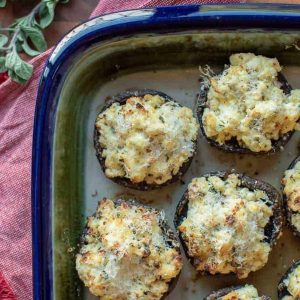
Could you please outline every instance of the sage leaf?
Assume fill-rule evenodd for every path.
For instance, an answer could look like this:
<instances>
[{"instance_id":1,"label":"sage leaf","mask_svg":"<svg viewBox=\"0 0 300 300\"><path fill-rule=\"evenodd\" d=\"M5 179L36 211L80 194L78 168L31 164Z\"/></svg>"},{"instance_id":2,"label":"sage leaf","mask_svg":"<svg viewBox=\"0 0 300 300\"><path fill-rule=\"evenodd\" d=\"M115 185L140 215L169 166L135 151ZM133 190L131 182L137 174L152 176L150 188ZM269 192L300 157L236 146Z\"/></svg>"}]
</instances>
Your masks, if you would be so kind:
<instances>
[{"instance_id":1,"label":"sage leaf","mask_svg":"<svg viewBox=\"0 0 300 300\"><path fill-rule=\"evenodd\" d=\"M16 51L18 52L18 53L22 51L22 46L20 42L18 40L15 44Z\"/></svg>"},{"instance_id":2,"label":"sage leaf","mask_svg":"<svg viewBox=\"0 0 300 300\"><path fill-rule=\"evenodd\" d=\"M34 27L26 26L22 25L21 28L25 35L32 43L36 49L37 51L42 52L46 50L47 49L47 45L46 41L42 32L38 27Z\"/></svg>"},{"instance_id":3,"label":"sage leaf","mask_svg":"<svg viewBox=\"0 0 300 300\"><path fill-rule=\"evenodd\" d=\"M8 41L8 37L6 35L0 34L0 47L3 47Z\"/></svg>"},{"instance_id":4,"label":"sage leaf","mask_svg":"<svg viewBox=\"0 0 300 300\"><path fill-rule=\"evenodd\" d=\"M11 52L9 52L6 56L5 66L9 69L14 69L14 66L18 59L18 54L17 54L13 51Z\"/></svg>"},{"instance_id":5,"label":"sage leaf","mask_svg":"<svg viewBox=\"0 0 300 300\"><path fill-rule=\"evenodd\" d=\"M7 70L6 66L5 65L5 59L6 61L5 57L0 57L0 73L6 72Z\"/></svg>"},{"instance_id":6,"label":"sage leaf","mask_svg":"<svg viewBox=\"0 0 300 300\"><path fill-rule=\"evenodd\" d=\"M20 32L17 38L18 41L22 42L27 38L25 37L23 32Z\"/></svg>"},{"instance_id":7,"label":"sage leaf","mask_svg":"<svg viewBox=\"0 0 300 300\"><path fill-rule=\"evenodd\" d=\"M22 50L22 45L21 45L24 41L25 38L21 32L20 34L15 42L16 53L17 52L21 52Z\"/></svg>"},{"instance_id":8,"label":"sage leaf","mask_svg":"<svg viewBox=\"0 0 300 300\"><path fill-rule=\"evenodd\" d=\"M8 70L8 74L11 79L16 82L20 84L25 84L27 81L18 76L13 70Z\"/></svg>"},{"instance_id":9,"label":"sage leaf","mask_svg":"<svg viewBox=\"0 0 300 300\"><path fill-rule=\"evenodd\" d=\"M2 8L6 6L6 0L0 0L0 8Z\"/></svg>"},{"instance_id":10,"label":"sage leaf","mask_svg":"<svg viewBox=\"0 0 300 300\"><path fill-rule=\"evenodd\" d=\"M44 29L50 25L54 18L54 14L56 3L52 1L43 1L43 2L41 5L39 12L39 19L40 17L39 23L40 27Z\"/></svg>"},{"instance_id":11,"label":"sage leaf","mask_svg":"<svg viewBox=\"0 0 300 300\"><path fill-rule=\"evenodd\" d=\"M21 46L22 46L22 48L26 54L32 57L36 56L42 52L38 51L37 51L31 48L27 41L28 40L24 40Z\"/></svg>"},{"instance_id":12,"label":"sage leaf","mask_svg":"<svg viewBox=\"0 0 300 300\"><path fill-rule=\"evenodd\" d=\"M4 34L0 34L0 48L1 52L0 57L0 71L7 71L9 76L15 81L20 83L24 83L32 77L33 66L22 59L22 57L17 54L23 52L26 54L33 57L46 50L47 46L42 30L50 25L54 18L55 10L57 4L61 4L69 2L69 0L39 0L39 1L29 14L15 20L9 27L9 33L6 37ZM4 7L8 0L0 0L0 7ZM18 0L22 2L27 0Z\"/></svg>"},{"instance_id":13,"label":"sage leaf","mask_svg":"<svg viewBox=\"0 0 300 300\"><path fill-rule=\"evenodd\" d=\"M15 68L15 72L18 76L26 81L30 79L32 75L33 71L33 66L26 62L22 60L20 60L20 63L16 64Z\"/></svg>"},{"instance_id":14,"label":"sage leaf","mask_svg":"<svg viewBox=\"0 0 300 300\"><path fill-rule=\"evenodd\" d=\"M31 20L30 16L24 16L26 17L22 17L15 20L10 26L10 28L16 28L22 25L26 26L30 25L31 21Z\"/></svg>"},{"instance_id":15,"label":"sage leaf","mask_svg":"<svg viewBox=\"0 0 300 300\"><path fill-rule=\"evenodd\" d=\"M29 80L32 75L33 70L33 66L26 62L22 60L16 51L12 51L6 55L6 59L5 64L6 68L14 73L12 79L16 81L22 83L21 80L15 80L17 77L22 79L25 81Z\"/></svg>"}]
</instances>

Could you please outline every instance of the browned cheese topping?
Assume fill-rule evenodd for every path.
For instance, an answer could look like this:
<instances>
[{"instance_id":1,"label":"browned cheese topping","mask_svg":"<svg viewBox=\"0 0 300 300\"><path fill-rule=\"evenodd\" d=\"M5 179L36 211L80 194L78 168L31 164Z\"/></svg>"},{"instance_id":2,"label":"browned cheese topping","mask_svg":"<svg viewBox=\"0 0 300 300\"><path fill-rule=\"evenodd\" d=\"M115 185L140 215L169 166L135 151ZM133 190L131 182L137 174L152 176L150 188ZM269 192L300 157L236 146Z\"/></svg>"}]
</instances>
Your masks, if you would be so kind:
<instances>
[{"instance_id":1,"label":"browned cheese topping","mask_svg":"<svg viewBox=\"0 0 300 300\"><path fill-rule=\"evenodd\" d=\"M264 266L267 262L271 248L268 242L264 242L265 235L264 229L273 213L271 207L267 205L269 201L267 194L261 190L256 190L252 191L245 187L240 186L240 180L236 174L231 174L224 180L216 176L195 178L188 188L188 196L189 200L187 217L178 228L187 246L189 256L193 257L197 265L197 270L202 272L206 271L212 274L220 273L227 274L232 272L236 273L239 278L246 278L250 272L258 270Z\"/></svg>"},{"instance_id":2,"label":"browned cheese topping","mask_svg":"<svg viewBox=\"0 0 300 300\"><path fill-rule=\"evenodd\" d=\"M178 250L167 243L168 238L160 226L160 221L163 217L163 213L151 208L130 205L125 202L118 204L108 199L100 201L95 215L88 218L85 242L76 258L76 268L81 279L93 294L104 300L128 300L143 299L148 300L160 299L168 290L170 281L178 275L182 267L182 258Z\"/></svg>"},{"instance_id":3,"label":"browned cheese topping","mask_svg":"<svg viewBox=\"0 0 300 300\"><path fill-rule=\"evenodd\" d=\"M136 183L145 182L148 184L162 184L169 180L178 173L183 164L189 160L193 155L195 151L195 142L197 138L199 126L196 120L193 116L192 110L186 107L182 107L178 104L172 101L167 101L159 95L146 95L143 97L130 97L124 105L116 102L98 116L96 123L96 127L100 135L100 143L103 148L102 156L105 158L105 173L109 178L122 177L128 178L131 182Z\"/></svg>"},{"instance_id":4,"label":"browned cheese topping","mask_svg":"<svg viewBox=\"0 0 300 300\"><path fill-rule=\"evenodd\" d=\"M283 178L284 190L284 194L286 195L288 208L291 212L292 213L291 218L291 222L294 227L298 230L296 231L300 231L300 162L297 162L295 166L291 169L286 171L285 173L285 177Z\"/></svg>"}]
</instances>

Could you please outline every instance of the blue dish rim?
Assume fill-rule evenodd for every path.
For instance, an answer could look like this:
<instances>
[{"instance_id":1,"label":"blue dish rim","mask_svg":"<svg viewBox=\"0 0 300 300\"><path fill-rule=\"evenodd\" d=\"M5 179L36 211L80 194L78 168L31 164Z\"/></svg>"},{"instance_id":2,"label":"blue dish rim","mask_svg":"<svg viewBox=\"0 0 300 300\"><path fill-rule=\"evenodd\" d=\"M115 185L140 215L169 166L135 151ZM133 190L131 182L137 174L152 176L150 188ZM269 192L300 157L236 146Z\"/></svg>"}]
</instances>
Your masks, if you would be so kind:
<instances>
[{"instance_id":1,"label":"blue dish rim","mask_svg":"<svg viewBox=\"0 0 300 300\"><path fill-rule=\"evenodd\" d=\"M280 29L291 30L300 29L300 5L255 4L231 5L215 5L187 5L134 10L110 14L94 18L78 26L63 38L50 56L45 65L39 85L35 112L32 155L32 219L33 287L33 300L48 300L53 299L53 273L52 238L51 205L51 164L53 140L55 121L55 113L58 102L57 98L50 102L61 82L60 77L68 67L68 61L79 51L85 47L119 36L125 36L129 34L146 33L155 33L197 29L247 29L251 28L266 29Z\"/></svg>"}]
</instances>

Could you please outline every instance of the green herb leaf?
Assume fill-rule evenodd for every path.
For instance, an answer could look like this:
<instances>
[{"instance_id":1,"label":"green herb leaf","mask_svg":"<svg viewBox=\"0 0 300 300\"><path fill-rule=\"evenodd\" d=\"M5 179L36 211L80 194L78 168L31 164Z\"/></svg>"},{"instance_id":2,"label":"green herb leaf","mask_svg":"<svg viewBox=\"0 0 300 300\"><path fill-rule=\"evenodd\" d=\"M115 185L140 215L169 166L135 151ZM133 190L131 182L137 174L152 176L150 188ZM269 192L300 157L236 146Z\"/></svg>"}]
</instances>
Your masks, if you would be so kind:
<instances>
[{"instance_id":1,"label":"green herb leaf","mask_svg":"<svg viewBox=\"0 0 300 300\"><path fill-rule=\"evenodd\" d=\"M18 41L22 42L26 39L23 32L20 32L20 33L17 39Z\"/></svg>"},{"instance_id":2,"label":"green herb leaf","mask_svg":"<svg viewBox=\"0 0 300 300\"><path fill-rule=\"evenodd\" d=\"M16 82L22 84L24 84L28 81L26 80L25 80L20 77L12 70L8 70L8 74L11 79Z\"/></svg>"},{"instance_id":3,"label":"green herb leaf","mask_svg":"<svg viewBox=\"0 0 300 300\"><path fill-rule=\"evenodd\" d=\"M21 60L19 65L18 63L15 68L15 73L20 77L26 81L30 79L32 75L33 71L33 66L26 62Z\"/></svg>"},{"instance_id":4,"label":"green herb leaf","mask_svg":"<svg viewBox=\"0 0 300 300\"><path fill-rule=\"evenodd\" d=\"M0 34L0 47L3 47L8 41L8 37L6 35Z\"/></svg>"},{"instance_id":5,"label":"green herb leaf","mask_svg":"<svg viewBox=\"0 0 300 300\"><path fill-rule=\"evenodd\" d=\"M46 50L47 48L47 44L43 34L41 30L37 27L31 27L22 25L21 28L25 35L32 43L36 49L37 50L40 52L42 52Z\"/></svg>"},{"instance_id":6,"label":"green herb leaf","mask_svg":"<svg viewBox=\"0 0 300 300\"><path fill-rule=\"evenodd\" d=\"M22 44L22 48L26 54L33 57L36 56L42 52L38 51L37 51L31 48L27 41L28 40L24 40Z\"/></svg>"},{"instance_id":7,"label":"green herb leaf","mask_svg":"<svg viewBox=\"0 0 300 300\"><path fill-rule=\"evenodd\" d=\"M52 1L43 1L43 3L41 5L39 12L39 16L40 20L39 21L39 25L42 27L40 28L45 28L49 26L53 20L56 3Z\"/></svg>"},{"instance_id":8,"label":"green herb leaf","mask_svg":"<svg viewBox=\"0 0 300 300\"><path fill-rule=\"evenodd\" d=\"M22 51L23 47L22 49L22 45L20 41L16 41L15 45L16 51L17 53L18 51L18 53Z\"/></svg>"},{"instance_id":9,"label":"green herb leaf","mask_svg":"<svg viewBox=\"0 0 300 300\"><path fill-rule=\"evenodd\" d=\"M12 51L6 55L6 59L5 64L6 67L9 71L9 77L11 72L12 76L12 79L18 82L23 83L28 80L29 80L32 75L33 70L33 66L26 62L21 59L16 51Z\"/></svg>"},{"instance_id":10,"label":"green herb leaf","mask_svg":"<svg viewBox=\"0 0 300 300\"><path fill-rule=\"evenodd\" d=\"M60 3L66 3L70 0L39 0L39 2L32 10L29 14L14 21L9 27L7 36L3 34L0 34L0 70L4 71L8 71L9 76L15 81L21 83L25 83L32 76L33 66L22 59L18 53L23 52L30 56L35 56L47 49L46 41L43 34L42 29L47 27L53 21L56 5ZM0 0L0 7L6 4L7 0Z\"/></svg>"},{"instance_id":11,"label":"green herb leaf","mask_svg":"<svg viewBox=\"0 0 300 300\"><path fill-rule=\"evenodd\" d=\"M10 26L10 28L16 28L22 25L27 26L29 25L31 20L30 15L28 16L22 17L15 20Z\"/></svg>"},{"instance_id":12,"label":"green herb leaf","mask_svg":"<svg viewBox=\"0 0 300 300\"><path fill-rule=\"evenodd\" d=\"M5 65L8 69L14 69L14 66L16 62L17 64L18 56L15 52L11 51L13 52L9 52L6 56L6 60Z\"/></svg>"},{"instance_id":13,"label":"green herb leaf","mask_svg":"<svg viewBox=\"0 0 300 300\"><path fill-rule=\"evenodd\" d=\"M6 0L0 0L0 8L2 8L6 6Z\"/></svg>"},{"instance_id":14,"label":"green herb leaf","mask_svg":"<svg viewBox=\"0 0 300 300\"><path fill-rule=\"evenodd\" d=\"M5 59L6 61L5 57L0 57L0 73L6 72L7 70L6 66L5 65Z\"/></svg>"}]
</instances>

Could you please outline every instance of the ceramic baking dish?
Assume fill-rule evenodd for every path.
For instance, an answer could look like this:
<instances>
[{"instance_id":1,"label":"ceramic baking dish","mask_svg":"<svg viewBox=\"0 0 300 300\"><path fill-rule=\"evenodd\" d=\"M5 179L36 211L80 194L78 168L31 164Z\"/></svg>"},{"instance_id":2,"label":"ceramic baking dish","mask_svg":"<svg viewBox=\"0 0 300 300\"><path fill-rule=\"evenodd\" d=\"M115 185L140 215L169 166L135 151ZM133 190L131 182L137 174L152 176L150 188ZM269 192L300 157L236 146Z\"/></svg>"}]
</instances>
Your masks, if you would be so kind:
<instances>
[{"instance_id":1,"label":"ceramic baking dish","mask_svg":"<svg viewBox=\"0 0 300 300\"><path fill-rule=\"evenodd\" d=\"M194 109L199 83L199 66L208 64L216 70L222 68L231 53L246 51L277 57L284 66L284 73L294 88L300 88L300 54L298 44L300 36L300 6L287 5L207 6L192 5L128 11L101 16L82 24L66 35L56 47L46 64L41 80L38 94L34 127L32 181L33 249L34 299L55 299L59 300L78 299L96 299L81 284L76 273L74 259L80 235L84 225L85 217L93 213L98 200L104 196L115 198L121 195L131 195L165 210L167 219L171 225L176 205L191 178L213 170L233 168L252 176L264 179L280 189L280 177L297 153L299 134L295 134L283 153L258 157L226 154L210 147L203 138L199 139L198 152L182 183L178 183L154 192L140 192L123 188L105 178L98 164L93 146L93 128L95 117L108 97L130 88L145 88L156 89L166 93L181 103ZM237 283L254 283L262 293L275 297L278 280L293 259L300 257L299 241L287 229L271 254L268 264L261 270L250 275L247 280L239 281L232 276L197 277L187 260L177 286L168 299L201 299L214 289Z\"/></svg>"}]
</instances>

